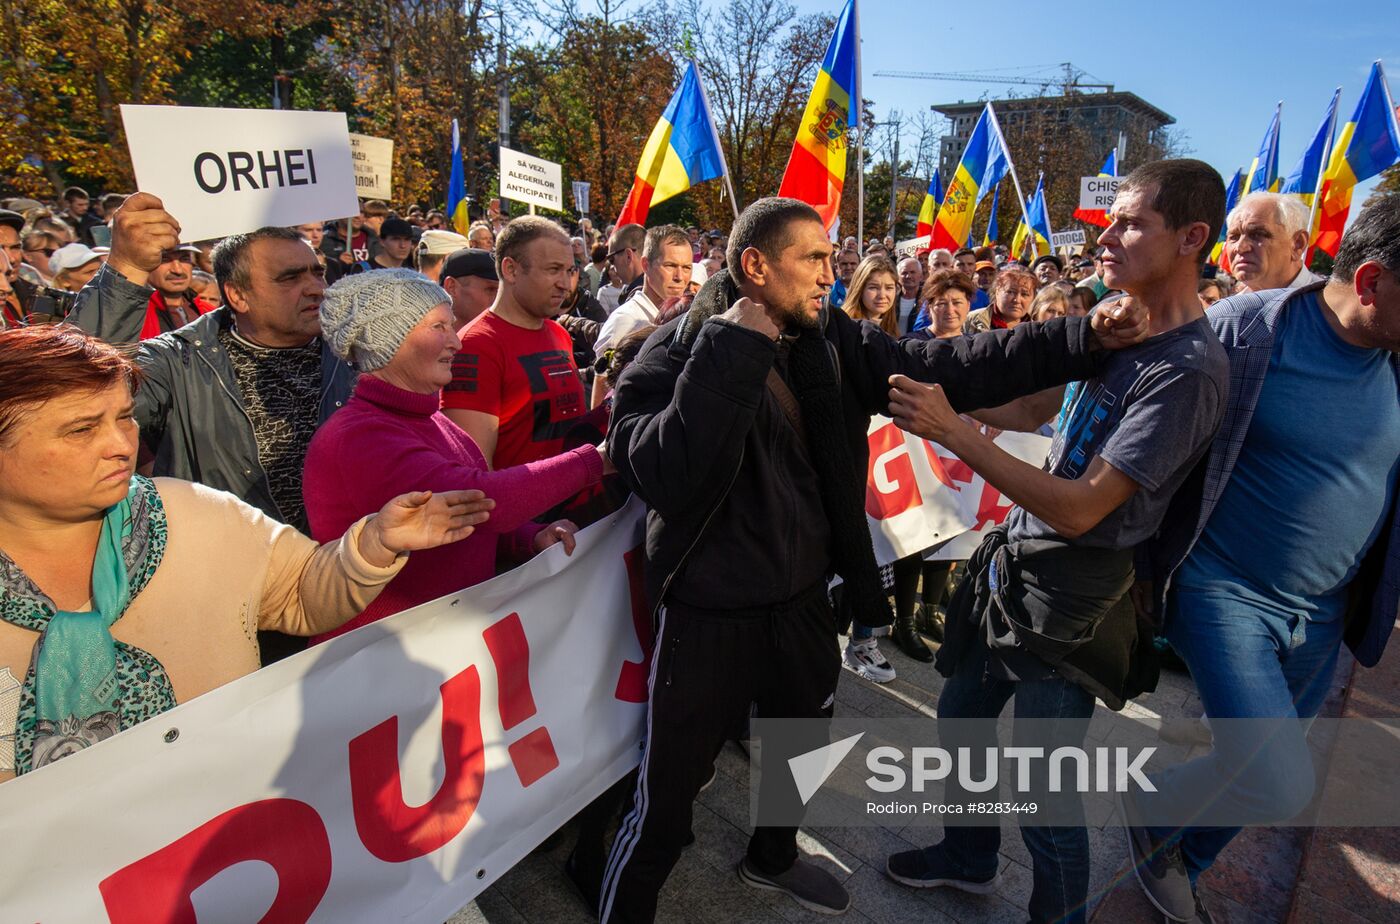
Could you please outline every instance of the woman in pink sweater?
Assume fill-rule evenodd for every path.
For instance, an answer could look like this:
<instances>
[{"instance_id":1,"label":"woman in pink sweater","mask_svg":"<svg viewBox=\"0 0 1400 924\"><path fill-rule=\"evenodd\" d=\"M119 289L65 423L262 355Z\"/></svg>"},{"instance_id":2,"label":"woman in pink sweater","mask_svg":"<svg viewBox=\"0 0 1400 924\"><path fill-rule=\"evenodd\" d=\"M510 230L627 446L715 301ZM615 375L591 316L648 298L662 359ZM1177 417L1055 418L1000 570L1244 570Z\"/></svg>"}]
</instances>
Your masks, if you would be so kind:
<instances>
[{"instance_id":1,"label":"woman in pink sweater","mask_svg":"<svg viewBox=\"0 0 1400 924\"><path fill-rule=\"evenodd\" d=\"M447 292L411 270L382 270L344 278L328 289L320 308L323 335L335 353L362 372L351 400L318 430L309 447L304 472L304 498L313 537L333 537L410 485L417 490L480 489L496 503L488 521L467 539L415 555L369 607L339 628L312 640L321 641L433 599L458 591L493 577L499 542L521 559L560 541L571 554L576 527L566 520L544 525L532 520L603 477L606 457L590 444L547 459L493 472L473 439L439 412L441 389L451 381L451 363L460 346Z\"/></svg>"}]
</instances>

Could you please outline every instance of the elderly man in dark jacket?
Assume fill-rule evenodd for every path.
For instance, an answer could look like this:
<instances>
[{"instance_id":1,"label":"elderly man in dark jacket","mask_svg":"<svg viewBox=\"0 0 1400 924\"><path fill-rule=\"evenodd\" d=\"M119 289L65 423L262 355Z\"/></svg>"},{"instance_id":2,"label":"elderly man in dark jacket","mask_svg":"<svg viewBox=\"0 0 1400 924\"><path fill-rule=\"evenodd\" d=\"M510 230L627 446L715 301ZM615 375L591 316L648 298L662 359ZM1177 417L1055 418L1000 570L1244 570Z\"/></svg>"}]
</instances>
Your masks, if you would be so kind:
<instances>
[{"instance_id":1,"label":"elderly man in dark jacket","mask_svg":"<svg viewBox=\"0 0 1400 924\"><path fill-rule=\"evenodd\" d=\"M834 622L825 593L829 572L836 571L870 614L887 611L863 510L869 418L888 409L889 379L894 373L943 383L954 406L965 409L994 406L1046 387L1095 374L1100 347L1124 345L1144 335L1145 321L1128 311L1036 324L973 338L897 343L874 326L826 309L825 298L833 282L831 248L817 212L794 199L764 199L746 209L732 229L726 271L706 283L690 312L655 331L618 386L608 444L621 476L650 506L647 541L649 592L660 617L651 675L648 735L634 807L618 833L604 878L599 917L606 922L651 920L660 888L677 859L690 826L690 809L729 727L756 701L761 716L829 718L840 669ZM747 885L787 893L808 908L839 914L850 899L835 877L798 858L795 828L759 827L738 872Z\"/></svg>"},{"instance_id":2,"label":"elderly man in dark jacket","mask_svg":"<svg viewBox=\"0 0 1400 924\"><path fill-rule=\"evenodd\" d=\"M319 305L325 288L324 273L310 247L291 229L266 228L226 239L214 253L215 273L224 296L224 306L177 330L140 342L137 361L145 374L136 409L145 448L154 455L154 474L191 480L229 492L280 521L308 532L301 492L302 467L309 442L317 427L349 399L356 375L320 339ZM179 243L179 226L154 195L139 193L127 199L115 216L111 252L107 263L82 291L68 321L112 343L138 342L152 291L148 276ZM285 652L264 638L265 661Z\"/></svg>"}]
</instances>

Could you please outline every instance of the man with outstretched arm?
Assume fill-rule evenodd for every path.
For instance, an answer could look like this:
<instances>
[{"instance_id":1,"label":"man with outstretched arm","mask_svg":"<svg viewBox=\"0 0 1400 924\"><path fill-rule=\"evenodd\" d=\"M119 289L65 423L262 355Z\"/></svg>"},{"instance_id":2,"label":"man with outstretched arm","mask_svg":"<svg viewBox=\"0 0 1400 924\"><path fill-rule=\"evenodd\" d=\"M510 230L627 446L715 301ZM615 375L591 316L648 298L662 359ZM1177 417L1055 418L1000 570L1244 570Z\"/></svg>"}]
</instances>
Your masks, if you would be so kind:
<instances>
[{"instance_id":1,"label":"man with outstretched arm","mask_svg":"<svg viewBox=\"0 0 1400 924\"><path fill-rule=\"evenodd\" d=\"M655 331L618 384L608 445L621 476L650 506L647 535L648 593L659 619L650 678L648 737L633 808L618 833L603 879L599 916L605 922L650 921L655 915L658 894L690 831L691 807L727 734L756 701L762 717L829 718L841 663L826 587L833 570L877 622L890 620L863 508L870 416L887 411L888 377L895 374L944 383L954 404L965 409L997 405L1049 386L1094 375L1103 364L1103 347L1121 347L1145 336L1145 317L1129 308L1101 312L1097 318L1061 320L973 338L897 343L877 328L825 307L833 279L831 247L817 211L793 199L770 198L750 205L732 227L725 271L710 277L689 312ZM850 898L835 877L798 857L795 828L757 828L738 872L748 886L784 892L811 910L840 914ZM780 773L761 785L794 788Z\"/></svg>"},{"instance_id":2,"label":"man with outstretched arm","mask_svg":"<svg viewBox=\"0 0 1400 924\"><path fill-rule=\"evenodd\" d=\"M1208 449L1223 414L1229 380L1228 362L1195 294L1200 267L1224 220L1224 186L1214 169L1197 160L1167 160L1144 165L1124 179L1112 209L1112 222L1101 235L1106 283L1149 312L1149 338L1110 357L1097 374L1078 385L1043 470L1012 457L954 411L943 387L922 385L901 374L891 378L890 415L902 428L943 445L1017 504L1002 527L991 530L968 563L967 575L950 605L937 667L948 679L937 703L939 719L977 719L985 723L944 723L939 743L980 755L996 745L995 720L1014 696L1016 746L1081 747L1097 697L1114 709L1157 683L1149 630L1140 631L1127 595L1134 575L1134 548L1155 532L1173 495ZM1067 806L1081 821L1076 825L1022 825L1022 835L1033 862L1033 887L1028 908L1032 922L1084 922L1089 876L1088 837L1077 798ZM948 825L939 844L890 856L887 875L911 888L950 887L981 894L997 887L1000 828ZM1061 405L1060 389L980 416L997 426L1028 429L1049 419ZM963 789L949 784L949 801L964 801Z\"/></svg>"}]
</instances>

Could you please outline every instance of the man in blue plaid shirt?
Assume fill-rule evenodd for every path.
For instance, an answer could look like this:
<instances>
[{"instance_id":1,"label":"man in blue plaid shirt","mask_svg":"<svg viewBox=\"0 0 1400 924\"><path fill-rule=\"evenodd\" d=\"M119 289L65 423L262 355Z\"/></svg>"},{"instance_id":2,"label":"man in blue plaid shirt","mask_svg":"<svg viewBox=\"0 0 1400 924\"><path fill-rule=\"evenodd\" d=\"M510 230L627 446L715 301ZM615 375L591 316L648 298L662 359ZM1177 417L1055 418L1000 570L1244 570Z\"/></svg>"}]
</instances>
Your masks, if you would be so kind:
<instances>
[{"instance_id":1,"label":"man in blue plaid shirt","mask_svg":"<svg viewBox=\"0 0 1400 924\"><path fill-rule=\"evenodd\" d=\"M1344 640L1365 667L1377 663L1400 609L1400 529L1396 501L1400 459L1400 199L1391 195L1362 213L1341 243L1331 278L1297 289L1253 292L1220 301L1207 313L1231 360L1230 395L1223 422L1203 466L1177 495L1157 537L1139 556L1139 577L1154 576L1154 587L1134 596L1141 609L1164 616L1164 634L1189 667L1208 717L1214 719L1311 719L1321 706ZM1168 806L1198 803L1204 791L1211 806L1258 812L1253 823L1280 823L1306 808L1314 792L1314 773L1303 722L1216 723L1213 753L1155 777L1156 792L1133 795L1124 805L1130 849L1138 877L1150 900L1172 921L1210 920L1194 893L1196 880L1238 832L1238 827L1153 828L1141 823Z\"/></svg>"}]
</instances>

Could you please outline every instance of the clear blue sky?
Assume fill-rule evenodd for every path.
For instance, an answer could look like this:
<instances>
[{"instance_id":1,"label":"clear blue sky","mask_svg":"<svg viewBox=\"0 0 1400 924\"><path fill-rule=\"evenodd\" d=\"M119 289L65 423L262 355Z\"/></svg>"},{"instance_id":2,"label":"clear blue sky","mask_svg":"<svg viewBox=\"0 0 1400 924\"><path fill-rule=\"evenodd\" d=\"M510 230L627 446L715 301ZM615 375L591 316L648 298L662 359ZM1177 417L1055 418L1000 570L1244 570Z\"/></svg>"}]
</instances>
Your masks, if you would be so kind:
<instances>
[{"instance_id":1,"label":"clear blue sky","mask_svg":"<svg viewBox=\"0 0 1400 924\"><path fill-rule=\"evenodd\" d=\"M1083 78L1134 93L1174 116L1194 155L1210 163L1228 178L1236 168L1250 164L1279 99L1283 100L1279 170L1286 175L1313 134L1335 87L1342 86L1338 125L1348 120L1373 60L1382 59L1393 97L1400 89L1400 3L1395 0L1283 0L1234 6L1203 0L1128 0L1115 4L1064 4L1011 0L988 3L860 0L864 97L873 100L877 119L884 120L892 109L909 114L935 103L998 97L1013 86L873 77L877 70L980 71L1069 61L1094 76ZM792 0L800 13L838 13L843 0ZM1354 201L1360 203L1375 181L1362 184ZM918 136L906 132L901 144L915 145Z\"/></svg>"}]
</instances>

